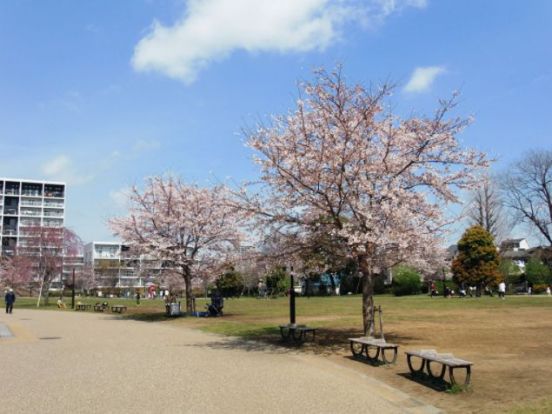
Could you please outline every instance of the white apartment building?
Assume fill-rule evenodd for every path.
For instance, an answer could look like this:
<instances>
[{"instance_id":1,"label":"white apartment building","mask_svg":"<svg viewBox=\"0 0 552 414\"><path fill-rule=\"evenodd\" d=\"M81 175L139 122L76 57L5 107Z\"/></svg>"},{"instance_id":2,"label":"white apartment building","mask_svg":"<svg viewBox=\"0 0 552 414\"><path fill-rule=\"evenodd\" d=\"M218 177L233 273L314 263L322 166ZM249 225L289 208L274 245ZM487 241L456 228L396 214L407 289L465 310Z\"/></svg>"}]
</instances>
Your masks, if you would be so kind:
<instances>
[{"instance_id":1,"label":"white apartment building","mask_svg":"<svg viewBox=\"0 0 552 414\"><path fill-rule=\"evenodd\" d=\"M144 256L133 254L128 247L119 242L100 242L96 241L88 244L84 247L84 267L92 273L94 282L95 289L101 291L133 292L135 288L142 288L152 283L159 284L159 277L162 272L162 265L160 261L148 258Z\"/></svg>"},{"instance_id":2,"label":"white apartment building","mask_svg":"<svg viewBox=\"0 0 552 414\"><path fill-rule=\"evenodd\" d=\"M14 255L19 247L25 247L28 243L29 234L25 232L25 228L48 227L60 228L64 226L65 210L65 193L66 187L65 183L57 182L4 178L0 177L0 255Z\"/></svg>"}]
</instances>

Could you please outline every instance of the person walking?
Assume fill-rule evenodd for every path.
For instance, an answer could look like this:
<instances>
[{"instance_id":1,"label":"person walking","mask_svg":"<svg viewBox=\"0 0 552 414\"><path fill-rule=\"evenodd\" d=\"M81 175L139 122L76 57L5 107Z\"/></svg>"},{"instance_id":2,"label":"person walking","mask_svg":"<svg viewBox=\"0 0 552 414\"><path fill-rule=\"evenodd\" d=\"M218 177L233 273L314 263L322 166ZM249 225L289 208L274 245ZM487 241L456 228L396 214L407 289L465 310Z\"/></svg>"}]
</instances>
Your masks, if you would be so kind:
<instances>
[{"instance_id":1,"label":"person walking","mask_svg":"<svg viewBox=\"0 0 552 414\"><path fill-rule=\"evenodd\" d=\"M506 287L506 285L504 281L501 281L498 286L498 292L499 298L504 299L505 299Z\"/></svg>"},{"instance_id":2,"label":"person walking","mask_svg":"<svg viewBox=\"0 0 552 414\"><path fill-rule=\"evenodd\" d=\"M6 312L7 313L11 314L13 309L13 305L16 299L15 294L12 288L10 288L6 294L5 296Z\"/></svg>"}]
</instances>

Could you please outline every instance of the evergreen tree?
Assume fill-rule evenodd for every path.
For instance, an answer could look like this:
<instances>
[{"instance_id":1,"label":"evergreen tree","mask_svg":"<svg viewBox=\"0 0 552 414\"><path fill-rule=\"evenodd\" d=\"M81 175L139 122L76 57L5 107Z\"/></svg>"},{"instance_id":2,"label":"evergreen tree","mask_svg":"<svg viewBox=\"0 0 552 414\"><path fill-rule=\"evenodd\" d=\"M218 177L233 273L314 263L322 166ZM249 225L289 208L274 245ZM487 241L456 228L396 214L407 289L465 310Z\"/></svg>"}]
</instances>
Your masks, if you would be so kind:
<instances>
[{"instance_id":1,"label":"evergreen tree","mask_svg":"<svg viewBox=\"0 0 552 414\"><path fill-rule=\"evenodd\" d=\"M452 270L454 279L457 284L465 283L471 286L491 285L492 286L496 285L502 278L499 268L499 259L497 250L492 235L481 226L475 225L466 230L458 243L458 253L452 264Z\"/></svg>"}]
</instances>

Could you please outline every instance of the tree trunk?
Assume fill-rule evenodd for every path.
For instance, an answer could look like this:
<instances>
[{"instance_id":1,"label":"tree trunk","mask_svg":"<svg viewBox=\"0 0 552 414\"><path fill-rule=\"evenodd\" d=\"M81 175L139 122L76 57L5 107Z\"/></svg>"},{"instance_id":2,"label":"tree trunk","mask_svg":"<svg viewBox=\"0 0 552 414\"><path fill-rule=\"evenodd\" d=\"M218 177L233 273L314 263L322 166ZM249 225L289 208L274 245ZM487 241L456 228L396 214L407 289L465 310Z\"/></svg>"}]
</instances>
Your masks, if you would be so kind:
<instances>
[{"instance_id":1,"label":"tree trunk","mask_svg":"<svg viewBox=\"0 0 552 414\"><path fill-rule=\"evenodd\" d=\"M40 301L41 301L44 284L44 279L42 276L41 281L38 295L36 307L38 308L40 305Z\"/></svg>"},{"instance_id":2,"label":"tree trunk","mask_svg":"<svg viewBox=\"0 0 552 414\"><path fill-rule=\"evenodd\" d=\"M374 301L373 297L374 289L374 276L371 271L367 269L368 270L363 271L363 277L362 275L363 283L362 297L363 309L363 318L364 336L374 336L375 331L374 320Z\"/></svg>"},{"instance_id":3,"label":"tree trunk","mask_svg":"<svg viewBox=\"0 0 552 414\"><path fill-rule=\"evenodd\" d=\"M336 286L334 277L332 273L329 273L329 275L331 286L332 291L331 294L332 296L336 295Z\"/></svg>"},{"instance_id":4,"label":"tree trunk","mask_svg":"<svg viewBox=\"0 0 552 414\"><path fill-rule=\"evenodd\" d=\"M192 294L192 290L191 275L189 269L186 269L184 273L185 290L186 306L186 311L187 315L192 315L193 309Z\"/></svg>"}]
</instances>

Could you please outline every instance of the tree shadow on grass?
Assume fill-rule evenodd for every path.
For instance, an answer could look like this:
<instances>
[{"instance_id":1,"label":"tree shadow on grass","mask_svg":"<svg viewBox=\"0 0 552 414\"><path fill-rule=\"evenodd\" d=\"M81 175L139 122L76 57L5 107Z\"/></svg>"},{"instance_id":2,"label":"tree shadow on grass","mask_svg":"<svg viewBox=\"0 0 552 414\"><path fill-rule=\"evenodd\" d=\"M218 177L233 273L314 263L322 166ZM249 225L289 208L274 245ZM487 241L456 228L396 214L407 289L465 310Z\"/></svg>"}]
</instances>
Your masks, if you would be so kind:
<instances>
[{"instance_id":1,"label":"tree shadow on grass","mask_svg":"<svg viewBox=\"0 0 552 414\"><path fill-rule=\"evenodd\" d=\"M326 356L340 353L349 352L349 343L348 338L361 336L358 331L343 329L317 329L316 337L314 341L295 342L291 340L286 340L282 339L278 326L273 327L263 327L255 328L245 331L240 331L240 336L229 336L221 338L220 340L191 346L209 347L213 349L240 349L249 352L294 353L302 353ZM413 340L418 338L395 335L390 335L388 341L398 341Z\"/></svg>"},{"instance_id":2,"label":"tree shadow on grass","mask_svg":"<svg viewBox=\"0 0 552 414\"><path fill-rule=\"evenodd\" d=\"M154 313L150 312L133 312L131 313L116 315L111 314L112 318L122 320L131 320L143 322L161 322L176 319L173 317L167 316L165 312Z\"/></svg>"}]
</instances>

